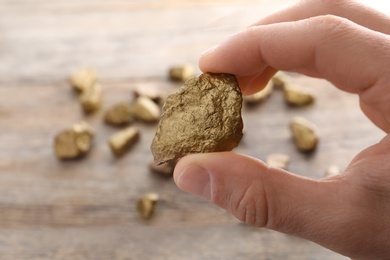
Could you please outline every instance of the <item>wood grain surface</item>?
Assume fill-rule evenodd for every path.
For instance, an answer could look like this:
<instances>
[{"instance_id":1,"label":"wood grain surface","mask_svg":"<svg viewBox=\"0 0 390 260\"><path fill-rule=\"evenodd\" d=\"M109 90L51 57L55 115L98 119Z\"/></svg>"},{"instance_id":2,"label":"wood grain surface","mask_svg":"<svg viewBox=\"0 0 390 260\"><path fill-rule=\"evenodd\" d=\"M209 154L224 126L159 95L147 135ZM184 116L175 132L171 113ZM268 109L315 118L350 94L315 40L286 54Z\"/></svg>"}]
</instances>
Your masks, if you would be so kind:
<instances>
[{"instance_id":1,"label":"wood grain surface","mask_svg":"<svg viewBox=\"0 0 390 260\"><path fill-rule=\"evenodd\" d=\"M75 94L66 81L70 73L81 67L96 67L104 93L104 108L121 101L131 100L135 88L155 88L169 93L179 86L167 79L168 68L175 64L196 64L200 52L265 15L283 7L290 1L140 1L114 1L92 0L82 1L12 0L0 0L0 259L346 259L339 255L308 241L268 230L255 228L242 224L224 211L204 200L180 191L169 177L163 177L149 171L147 165L153 159L149 147L157 126L135 123L141 130L141 139L126 156L118 159L112 155L107 144L108 137L119 129L103 124L102 111L89 116L83 114ZM355 155L364 148L379 141L384 135L360 112L357 97L334 89L328 82L291 74L293 81L313 92L318 99L313 106L306 108L292 108L286 105L280 91L275 91L265 103L251 108L243 107L245 135L240 145L235 151L262 159L272 152L282 152L290 155L292 159L289 171L315 179L323 178L325 169L332 164L344 169ZM53 152L53 138L57 132L82 120L89 122L97 132L92 152L82 160L64 162L56 159ZM287 127L290 119L297 115L304 116L318 125L321 139L317 152L309 156L297 152ZM153 218L148 221L140 219L135 206L137 199L146 192L158 192L161 198Z\"/></svg>"}]
</instances>

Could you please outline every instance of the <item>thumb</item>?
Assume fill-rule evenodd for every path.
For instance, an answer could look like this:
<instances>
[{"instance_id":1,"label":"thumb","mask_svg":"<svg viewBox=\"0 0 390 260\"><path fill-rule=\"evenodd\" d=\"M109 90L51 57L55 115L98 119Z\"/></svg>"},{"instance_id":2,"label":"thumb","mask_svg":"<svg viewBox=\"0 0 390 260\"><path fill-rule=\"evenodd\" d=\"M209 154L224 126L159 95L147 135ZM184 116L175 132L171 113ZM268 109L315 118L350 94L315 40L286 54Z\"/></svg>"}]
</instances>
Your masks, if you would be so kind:
<instances>
[{"instance_id":1,"label":"thumb","mask_svg":"<svg viewBox=\"0 0 390 260\"><path fill-rule=\"evenodd\" d=\"M326 246L333 246L322 243L324 237L334 237L337 230L343 230L339 227L343 222L343 214L328 214L331 212L340 211L342 200L339 199L338 181L317 181L294 175L283 170L269 167L260 160L231 152L223 152L221 153L196 154L185 157L178 162L174 172L174 180L180 189L200 196L225 209L242 221L248 224L271 229L305 238Z\"/></svg>"}]
</instances>

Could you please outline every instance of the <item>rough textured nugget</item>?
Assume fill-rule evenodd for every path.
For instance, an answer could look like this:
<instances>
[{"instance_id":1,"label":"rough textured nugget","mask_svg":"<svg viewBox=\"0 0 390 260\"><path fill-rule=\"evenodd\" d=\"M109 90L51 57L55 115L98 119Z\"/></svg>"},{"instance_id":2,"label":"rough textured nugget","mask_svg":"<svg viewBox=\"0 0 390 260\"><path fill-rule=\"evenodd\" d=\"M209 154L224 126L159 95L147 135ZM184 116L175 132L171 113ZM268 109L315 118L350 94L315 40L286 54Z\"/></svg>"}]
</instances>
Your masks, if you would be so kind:
<instances>
[{"instance_id":1,"label":"rough textured nugget","mask_svg":"<svg viewBox=\"0 0 390 260\"><path fill-rule=\"evenodd\" d=\"M275 88L284 88L285 84L286 86L287 80L286 75L282 72L280 71L274 75L272 79L274 89Z\"/></svg>"},{"instance_id":2,"label":"rough textured nugget","mask_svg":"<svg viewBox=\"0 0 390 260\"><path fill-rule=\"evenodd\" d=\"M176 66L172 67L169 71L169 76L171 80L176 81L180 81L184 82L191 78L191 77L195 76L195 70L193 66L189 64L181 66Z\"/></svg>"},{"instance_id":3,"label":"rough textured nugget","mask_svg":"<svg viewBox=\"0 0 390 260\"><path fill-rule=\"evenodd\" d=\"M298 149L303 152L311 152L315 150L317 146L319 138L318 135L316 126L312 123L304 118L300 117L294 117L290 123L290 127L292 134L294 140L296 144Z\"/></svg>"},{"instance_id":4,"label":"rough textured nugget","mask_svg":"<svg viewBox=\"0 0 390 260\"><path fill-rule=\"evenodd\" d=\"M296 86L288 84L286 84L283 89L284 97L286 101L289 105L296 106L304 106L311 105L315 100L314 96L307 92L300 89Z\"/></svg>"},{"instance_id":5,"label":"rough textured nugget","mask_svg":"<svg viewBox=\"0 0 390 260\"><path fill-rule=\"evenodd\" d=\"M139 138L139 130L135 127L129 127L125 129L118 132L112 136L110 138L108 142L109 145L113 154L118 157L122 156Z\"/></svg>"},{"instance_id":6,"label":"rough textured nugget","mask_svg":"<svg viewBox=\"0 0 390 260\"><path fill-rule=\"evenodd\" d=\"M54 144L54 148L57 158L62 159L73 159L78 158L84 155L91 149L94 137L94 133L91 127L87 123L83 122L82 123L76 124L71 128L65 130L61 132L55 137Z\"/></svg>"},{"instance_id":7,"label":"rough textured nugget","mask_svg":"<svg viewBox=\"0 0 390 260\"><path fill-rule=\"evenodd\" d=\"M165 92L162 91L157 89L151 88L139 88L135 90L134 89L133 94L134 98L145 97L149 98L151 100L157 104L159 105L162 104L166 96Z\"/></svg>"},{"instance_id":8,"label":"rough textured nugget","mask_svg":"<svg viewBox=\"0 0 390 260\"><path fill-rule=\"evenodd\" d=\"M339 167L335 165L331 165L326 169L325 173L325 177L331 177L336 176L341 174L341 171Z\"/></svg>"},{"instance_id":9,"label":"rough textured nugget","mask_svg":"<svg viewBox=\"0 0 390 260\"><path fill-rule=\"evenodd\" d=\"M131 106L131 114L138 120L143 122L150 123L156 122L160 119L161 113L161 109L157 104L147 97L141 96L140 98L139 96Z\"/></svg>"},{"instance_id":10,"label":"rough textured nugget","mask_svg":"<svg viewBox=\"0 0 390 260\"><path fill-rule=\"evenodd\" d=\"M242 99L242 95L235 76L230 74L219 74L205 73L190 79L177 91L168 96L163 108L163 114L158 126L157 131L152 143L151 148L156 163L159 164L166 162L175 161L187 154L225 151L229 151L238 145L242 137L243 122L241 117Z\"/></svg>"},{"instance_id":11,"label":"rough textured nugget","mask_svg":"<svg viewBox=\"0 0 390 260\"><path fill-rule=\"evenodd\" d=\"M92 87L92 86L97 80L97 75L96 70L95 70L91 68L84 68L75 72L70 76L69 81L70 83L76 91L78 91L82 93Z\"/></svg>"},{"instance_id":12,"label":"rough textured nugget","mask_svg":"<svg viewBox=\"0 0 390 260\"><path fill-rule=\"evenodd\" d=\"M134 117L132 113L132 108L130 103L128 102L121 102L123 103L118 103L112 106L106 110L105 114L104 119L107 124L119 126L128 124L133 122L134 121Z\"/></svg>"},{"instance_id":13,"label":"rough textured nugget","mask_svg":"<svg viewBox=\"0 0 390 260\"><path fill-rule=\"evenodd\" d=\"M288 154L275 153L274 154L270 154L267 158L266 162L270 167L279 168L286 170L287 170L290 162L290 156L286 155Z\"/></svg>"},{"instance_id":14,"label":"rough textured nugget","mask_svg":"<svg viewBox=\"0 0 390 260\"><path fill-rule=\"evenodd\" d=\"M80 96L79 100L82 107L85 113L91 113L97 111L101 106L103 102L103 98L101 85L97 83L95 83L89 88L84 90Z\"/></svg>"},{"instance_id":15,"label":"rough textured nugget","mask_svg":"<svg viewBox=\"0 0 390 260\"><path fill-rule=\"evenodd\" d=\"M148 193L138 200L137 205L137 209L142 219L149 219L153 214L155 210L156 204L158 202L159 198L158 194L154 193Z\"/></svg>"},{"instance_id":16,"label":"rough textured nugget","mask_svg":"<svg viewBox=\"0 0 390 260\"><path fill-rule=\"evenodd\" d=\"M165 176L172 176L174 171L175 164L173 163L169 163L169 162L161 164L156 164L154 161L149 164L149 168L152 172Z\"/></svg>"},{"instance_id":17,"label":"rough textured nugget","mask_svg":"<svg viewBox=\"0 0 390 260\"><path fill-rule=\"evenodd\" d=\"M253 105L262 102L270 96L273 90L273 82L270 80L266 86L263 89L258 92L251 95L247 96L244 97L244 100L247 105Z\"/></svg>"}]
</instances>

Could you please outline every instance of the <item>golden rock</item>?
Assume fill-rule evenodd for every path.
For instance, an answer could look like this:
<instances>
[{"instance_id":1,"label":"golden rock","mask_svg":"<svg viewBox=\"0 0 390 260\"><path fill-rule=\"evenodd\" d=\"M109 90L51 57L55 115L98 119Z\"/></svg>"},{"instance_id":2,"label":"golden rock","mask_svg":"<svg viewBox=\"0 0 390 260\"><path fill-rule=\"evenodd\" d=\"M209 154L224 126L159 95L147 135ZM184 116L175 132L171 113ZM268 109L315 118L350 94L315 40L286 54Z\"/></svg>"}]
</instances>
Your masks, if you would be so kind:
<instances>
[{"instance_id":1,"label":"golden rock","mask_svg":"<svg viewBox=\"0 0 390 260\"><path fill-rule=\"evenodd\" d=\"M84 90L80 96L79 100L82 107L85 113L91 113L97 111L101 107L103 100L101 84L95 83L89 88Z\"/></svg>"},{"instance_id":2,"label":"golden rock","mask_svg":"<svg viewBox=\"0 0 390 260\"><path fill-rule=\"evenodd\" d=\"M159 164L166 162L173 162L186 155L196 153L200 153L224 151L229 151L238 145L242 137L243 122L241 117L242 95L235 76L230 74L219 74L205 73L190 79L177 91L168 96L163 108L163 114L156 131L151 147L155 162Z\"/></svg>"},{"instance_id":3,"label":"golden rock","mask_svg":"<svg viewBox=\"0 0 390 260\"><path fill-rule=\"evenodd\" d=\"M142 121L148 123L157 122L160 118L161 114L161 110L159 106L149 98L142 96L140 98L139 96L131 106L131 112L132 114L137 120Z\"/></svg>"},{"instance_id":4,"label":"golden rock","mask_svg":"<svg viewBox=\"0 0 390 260\"><path fill-rule=\"evenodd\" d=\"M331 177L336 176L341 174L341 171L339 167L335 165L331 165L326 169L325 173L325 177Z\"/></svg>"},{"instance_id":5,"label":"golden rock","mask_svg":"<svg viewBox=\"0 0 390 260\"><path fill-rule=\"evenodd\" d=\"M169 71L169 76L171 80L175 81L179 81L184 82L191 78L195 76L195 71L194 66L193 66L189 64L181 66L176 66L172 67Z\"/></svg>"},{"instance_id":6,"label":"golden rock","mask_svg":"<svg viewBox=\"0 0 390 260\"><path fill-rule=\"evenodd\" d=\"M62 159L75 159L80 157L88 153L91 148L93 143L94 133L91 127L87 123L83 122L82 123L76 124L71 128L65 130L61 132L55 137L54 144L54 148L57 158Z\"/></svg>"},{"instance_id":7,"label":"golden rock","mask_svg":"<svg viewBox=\"0 0 390 260\"><path fill-rule=\"evenodd\" d=\"M284 87L287 83L287 79L284 73L283 73L279 71L273 76L271 80L274 88L284 88Z\"/></svg>"},{"instance_id":8,"label":"golden rock","mask_svg":"<svg viewBox=\"0 0 390 260\"><path fill-rule=\"evenodd\" d=\"M148 193L138 200L137 205L137 209L139 213L141 218L146 219L150 219L154 213L156 205L159 199L159 197L157 193Z\"/></svg>"},{"instance_id":9,"label":"golden rock","mask_svg":"<svg viewBox=\"0 0 390 260\"><path fill-rule=\"evenodd\" d=\"M97 80L97 75L96 70L95 70L91 68L84 68L75 72L70 76L69 81L73 88L77 91L78 91L82 93L90 88L94 85Z\"/></svg>"},{"instance_id":10,"label":"golden rock","mask_svg":"<svg viewBox=\"0 0 390 260\"><path fill-rule=\"evenodd\" d=\"M173 163L168 162L161 164L157 164L156 162L152 162L149 164L149 168L152 172L165 176L172 176L172 175L174 171L175 164Z\"/></svg>"},{"instance_id":11,"label":"golden rock","mask_svg":"<svg viewBox=\"0 0 390 260\"><path fill-rule=\"evenodd\" d=\"M290 127L292 134L294 140L296 144L298 149L303 152L311 152L315 150L317 146L319 139L316 126L314 124L307 120L301 117L294 117L290 123Z\"/></svg>"},{"instance_id":12,"label":"golden rock","mask_svg":"<svg viewBox=\"0 0 390 260\"><path fill-rule=\"evenodd\" d=\"M244 99L245 103L249 105L253 105L262 102L270 96L273 90L273 82L271 81L269 81L267 85L261 90L258 92L248 96L245 96Z\"/></svg>"},{"instance_id":13,"label":"golden rock","mask_svg":"<svg viewBox=\"0 0 390 260\"><path fill-rule=\"evenodd\" d=\"M288 169L288 166L290 162L290 156L280 153L273 153L275 154L270 154L267 158L266 163L271 167L278 168L286 170Z\"/></svg>"},{"instance_id":14,"label":"golden rock","mask_svg":"<svg viewBox=\"0 0 390 260\"><path fill-rule=\"evenodd\" d=\"M162 91L154 88L139 88L135 90L134 90L133 94L136 99L140 97L144 97L148 98L158 105L162 104L166 96L165 92Z\"/></svg>"},{"instance_id":15,"label":"golden rock","mask_svg":"<svg viewBox=\"0 0 390 260\"><path fill-rule=\"evenodd\" d=\"M128 150L139 138L139 130L135 127L129 127L125 129L118 132L112 136L110 138L108 142L112 152L115 156L119 157L125 154Z\"/></svg>"},{"instance_id":16,"label":"golden rock","mask_svg":"<svg viewBox=\"0 0 390 260\"><path fill-rule=\"evenodd\" d=\"M131 104L126 102L122 102L114 105L109 108L105 113L104 119L107 124L119 126L125 125L133 122L134 118L132 110L133 110Z\"/></svg>"},{"instance_id":17,"label":"golden rock","mask_svg":"<svg viewBox=\"0 0 390 260\"><path fill-rule=\"evenodd\" d=\"M296 106L306 106L312 104L315 100L314 96L311 94L301 89L296 86L289 84L285 85L283 89L284 97L286 101L289 105Z\"/></svg>"}]
</instances>

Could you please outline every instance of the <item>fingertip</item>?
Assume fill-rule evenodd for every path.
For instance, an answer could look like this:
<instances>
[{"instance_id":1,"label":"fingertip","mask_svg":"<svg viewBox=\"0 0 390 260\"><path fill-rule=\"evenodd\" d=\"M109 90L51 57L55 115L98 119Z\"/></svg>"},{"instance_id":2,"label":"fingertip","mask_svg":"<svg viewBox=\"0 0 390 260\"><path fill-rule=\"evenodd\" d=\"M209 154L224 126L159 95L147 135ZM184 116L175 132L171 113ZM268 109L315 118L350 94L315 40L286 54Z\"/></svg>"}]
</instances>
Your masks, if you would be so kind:
<instances>
[{"instance_id":1,"label":"fingertip","mask_svg":"<svg viewBox=\"0 0 390 260\"><path fill-rule=\"evenodd\" d=\"M218 44L206 50L200 54L200 59L199 57L198 65L201 71L204 72L212 72L216 73L220 71L217 71L213 63L213 59L215 51L219 48L220 45Z\"/></svg>"}]
</instances>

